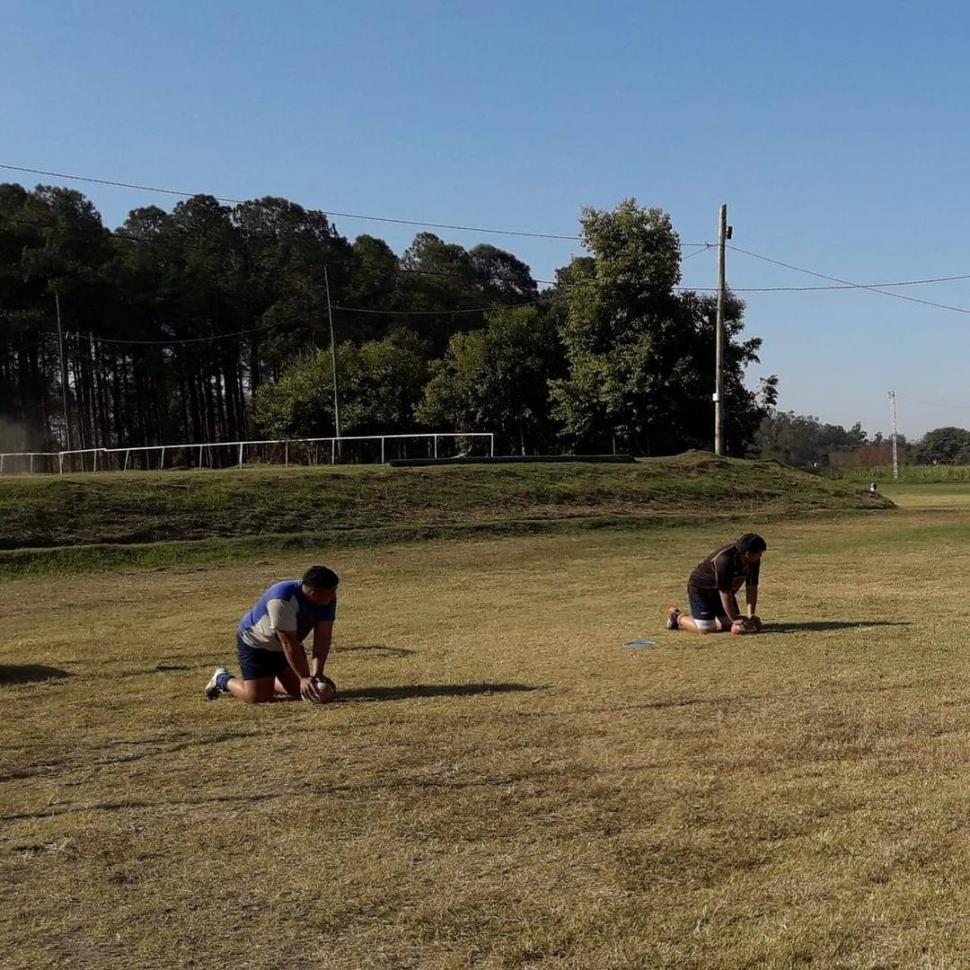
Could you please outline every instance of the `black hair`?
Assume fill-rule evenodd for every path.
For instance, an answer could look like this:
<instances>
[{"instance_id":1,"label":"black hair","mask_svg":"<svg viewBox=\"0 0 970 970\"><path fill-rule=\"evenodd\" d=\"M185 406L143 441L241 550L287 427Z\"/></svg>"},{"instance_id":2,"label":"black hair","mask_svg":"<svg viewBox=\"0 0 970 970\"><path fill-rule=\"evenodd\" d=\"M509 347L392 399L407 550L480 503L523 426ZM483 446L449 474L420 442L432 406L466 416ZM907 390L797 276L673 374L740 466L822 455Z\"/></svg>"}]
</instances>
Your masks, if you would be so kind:
<instances>
[{"instance_id":1,"label":"black hair","mask_svg":"<svg viewBox=\"0 0 970 970\"><path fill-rule=\"evenodd\" d=\"M305 573L302 579L303 585L310 589L331 589L337 587L339 582L339 578L335 572L328 567L320 565L310 566Z\"/></svg>"},{"instance_id":2,"label":"black hair","mask_svg":"<svg viewBox=\"0 0 970 970\"><path fill-rule=\"evenodd\" d=\"M735 544L738 551L744 553L762 552L766 551L767 547L766 541L760 535L753 533L748 533L741 536Z\"/></svg>"}]
</instances>

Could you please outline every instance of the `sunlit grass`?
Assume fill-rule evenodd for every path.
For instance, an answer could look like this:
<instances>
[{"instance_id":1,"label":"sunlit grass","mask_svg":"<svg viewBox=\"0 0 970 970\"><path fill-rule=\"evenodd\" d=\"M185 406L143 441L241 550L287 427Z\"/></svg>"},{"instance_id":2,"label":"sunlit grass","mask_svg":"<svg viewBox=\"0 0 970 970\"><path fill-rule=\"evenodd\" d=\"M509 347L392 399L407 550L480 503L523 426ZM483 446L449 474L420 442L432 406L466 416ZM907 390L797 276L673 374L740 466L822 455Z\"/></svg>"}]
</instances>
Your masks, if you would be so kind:
<instances>
[{"instance_id":1,"label":"sunlit grass","mask_svg":"<svg viewBox=\"0 0 970 970\"><path fill-rule=\"evenodd\" d=\"M0 654L0 880L9 901L0 911L3 966L433 968L960 967L970 947L965 763L970 759L964 589L951 578L970 574L970 501L948 509L770 524L760 609L768 629L761 637L695 637L662 629L664 608L683 599L688 570L726 536L713 525L318 551L279 561L3 582ZM231 662L234 622L269 581L299 573L309 559L331 561L343 577L332 671L343 700L325 709L297 703L254 708L202 699L201 688L216 662ZM655 639L657 648L630 650L625 640Z\"/></svg>"}]
</instances>

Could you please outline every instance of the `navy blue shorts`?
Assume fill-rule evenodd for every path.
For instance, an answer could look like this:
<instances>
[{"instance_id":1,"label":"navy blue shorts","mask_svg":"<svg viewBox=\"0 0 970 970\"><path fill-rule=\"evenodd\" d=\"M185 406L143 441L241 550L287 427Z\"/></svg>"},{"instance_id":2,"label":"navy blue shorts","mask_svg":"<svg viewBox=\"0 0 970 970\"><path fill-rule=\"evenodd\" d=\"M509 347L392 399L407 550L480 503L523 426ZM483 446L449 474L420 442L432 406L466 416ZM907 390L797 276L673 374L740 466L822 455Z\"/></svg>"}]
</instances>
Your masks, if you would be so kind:
<instances>
[{"instance_id":1,"label":"navy blue shorts","mask_svg":"<svg viewBox=\"0 0 970 970\"><path fill-rule=\"evenodd\" d=\"M722 622L722 626L730 626L731 622L725 612L720 593L716 592L704 594L688 590L688 597L692 619L704 621L713 621L719 618ZM738 611L736 596L734 600L736 614Z\"/></svg>"},{"instance_id":2,"label":"navy blue shorts","mask_svg":"<svg viewBox=\"0 0 970 970\"><path fill-rule=\"evenodd\" d=\"M288 667L288 662L284 653L249 646L237 634L237 651L243 680L254 680L275 677Z\"/></svg>"}]
</instances>

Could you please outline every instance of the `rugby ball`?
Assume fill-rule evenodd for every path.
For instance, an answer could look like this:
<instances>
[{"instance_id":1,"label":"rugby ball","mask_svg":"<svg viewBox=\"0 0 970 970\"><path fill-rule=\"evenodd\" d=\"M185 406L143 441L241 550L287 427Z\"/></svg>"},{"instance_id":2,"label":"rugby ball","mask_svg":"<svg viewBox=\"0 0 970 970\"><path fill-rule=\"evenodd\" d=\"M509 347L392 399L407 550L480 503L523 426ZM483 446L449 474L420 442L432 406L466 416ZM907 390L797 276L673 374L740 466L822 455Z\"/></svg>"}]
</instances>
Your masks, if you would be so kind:
<instances>
[{"instance_id":1,"label":"rugby ball","mask_svg":"<svg viewBox=\"0 0 970 970\"><path fill-rule=\"evenodd\" d=\"M314 682L317 687L320 694L320 699L316 703L328 703L334 700L337 692L335 682L327 676L319 676L314 678Z\"/></svg>"}]
</instances>

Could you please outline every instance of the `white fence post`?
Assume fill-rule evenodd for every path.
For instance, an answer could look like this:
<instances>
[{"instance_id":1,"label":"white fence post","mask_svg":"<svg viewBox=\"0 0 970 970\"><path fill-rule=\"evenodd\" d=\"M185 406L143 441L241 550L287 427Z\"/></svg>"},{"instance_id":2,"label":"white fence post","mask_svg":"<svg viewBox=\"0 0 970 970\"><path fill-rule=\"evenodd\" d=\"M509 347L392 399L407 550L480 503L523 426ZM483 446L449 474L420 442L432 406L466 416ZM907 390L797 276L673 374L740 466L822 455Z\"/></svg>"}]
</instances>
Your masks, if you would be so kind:
<instances>
[{"instance_id":1,"label":"white fence post","mask_svg":"<svg viewBox=\"0 0 970 970\"><path fill-rule=\"evenodd\" d=\"M243 458L244 444L240 441L238 452L238 467L241 468L243 467Z\"/></svg>"}]
</instances>

